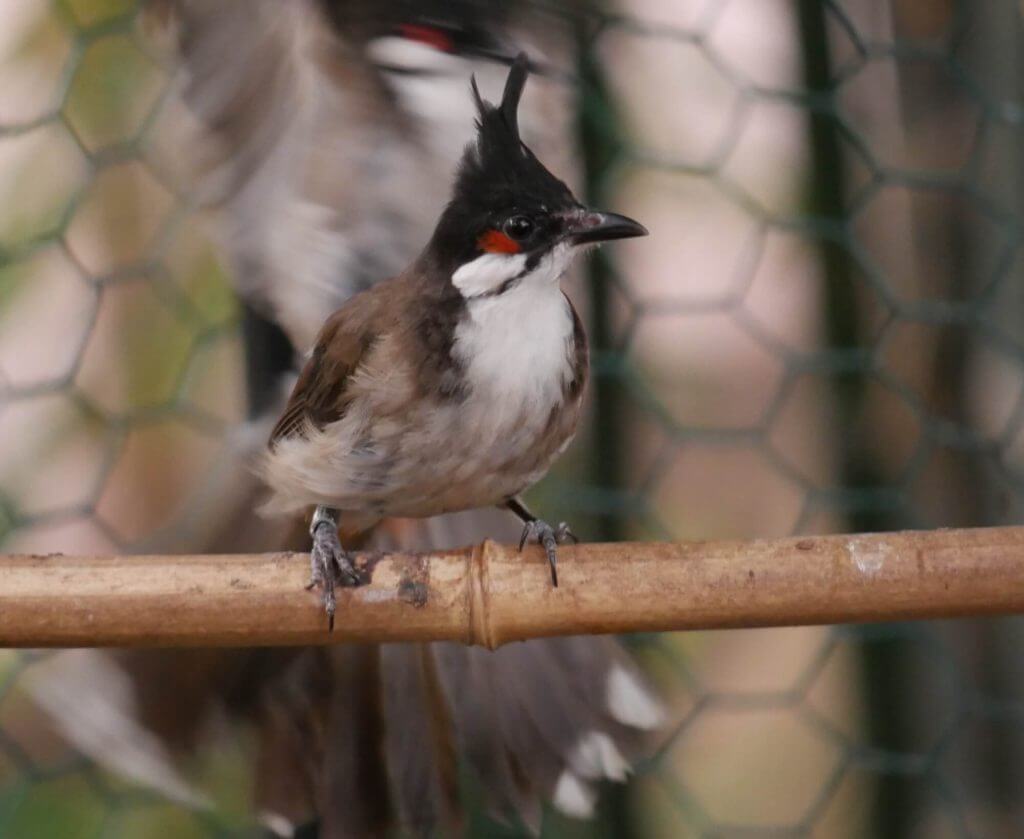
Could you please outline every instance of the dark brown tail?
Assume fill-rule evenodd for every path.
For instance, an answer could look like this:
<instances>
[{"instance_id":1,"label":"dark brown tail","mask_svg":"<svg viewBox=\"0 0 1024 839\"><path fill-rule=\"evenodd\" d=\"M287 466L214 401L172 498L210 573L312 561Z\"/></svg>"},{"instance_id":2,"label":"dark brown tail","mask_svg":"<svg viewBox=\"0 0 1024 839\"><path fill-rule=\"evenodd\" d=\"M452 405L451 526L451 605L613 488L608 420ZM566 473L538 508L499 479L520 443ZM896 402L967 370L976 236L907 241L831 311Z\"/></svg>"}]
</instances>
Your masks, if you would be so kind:
<instances>
[{"instance_id":1,"label":"dark brown tail","mask_svg":"<svg viewBox=\"0 0 1024 839\"><path fill-rule=\"evenodd\" d=\"M108 653L74 650L56 657L30 681L30 689L77 746L103 764L194 808L208 805L206 797L191 785L176 760L203 747L215 719L243 720L259 733L254 797L261 820L280 836L292 836L299 825L318 817L323 839L382 835L396 823L414 836L453 835L461 822L457 778L460 761L470 770L490 814L538 830L545 801L571 817L588 817L593 811L598 781L622 781L664 720L661 706L632 661L612 638L574 637L522 642L492 652L451 643L280 649L130 651ZM430 544L441 548L490 536L512 540L519 527L505 512L485 511L387 528L374 537L374 546L389 547ZM247 550L249 545L217 543L215 549Z\"/></svg>"}]
</instances>

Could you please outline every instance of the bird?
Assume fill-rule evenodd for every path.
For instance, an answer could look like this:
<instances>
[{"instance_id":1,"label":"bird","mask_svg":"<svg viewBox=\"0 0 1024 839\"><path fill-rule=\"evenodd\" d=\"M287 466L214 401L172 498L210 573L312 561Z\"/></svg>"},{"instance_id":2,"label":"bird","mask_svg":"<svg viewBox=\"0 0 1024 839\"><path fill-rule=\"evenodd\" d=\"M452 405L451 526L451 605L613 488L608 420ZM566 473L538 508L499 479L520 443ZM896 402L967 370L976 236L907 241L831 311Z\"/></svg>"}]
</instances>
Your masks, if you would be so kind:
<instances>
[{"instance_id":1,"label":"bird","mask_svg":"<svg viewBox=\"0 0 1024 839\"><path fill-rule=\"evenodd\" d=\"M229 441L239 465L256 458L285 402L293 362L310 351L327 314L361 290L409 265L435 226L474 113L466 82L472 72L484 90L499 87L521 47L527 48L537 69L519 115L534 151L573 184L580 157L573 133L576 21L562 6L468 0L294 0L164 0L147 5L147 13L162 11L177 74L165 102L175 116L161 126L161 165L181 173L191 198L211 210L210 227L241 307L251 422ZM322 839L372 835L457 835L462 803L450 780L463 765L474 775L482 809L492 817L539 833L544 803L576 819L593 814L602 780L622 781L665 725L668 713L645 673L617 639L605 636L532 639L492 651L457 643L350 645L269 649L66 651L33 670L32 693L69 740L108 769L190 808L210 805L193 771L195 758L241 727L254 747L252 811L275 836L317 835ZM212 493L199 493L198 527L146 548L189 553L309 551L308 519L256 516L260 488L256 473L240 465ZM428 519L386 520L362 538L373 550L444 550L491 537L515 541L522 529L513 513L492 506Z\"/></svg>"},{"instance_id":2,"label":"bird","mask_svg":"<svg viewBox=\"0 0 1024 839\"><path fill-rule=\"evenodd\" d=\"M477 111L476 136L462 154L451 195L425 248L406 270L357 294L327 318L270 438L261 473L270 491L264 512L290 514L312 507L311 587L319 585L331 629L337 606L335 586L361 582L352 555L341 546L339 527L358 535L385 518L421 518L492 505L508 507L523 523L520 548L531 538L543 545L557 587L557 542L575 537L564 522L554 527L530 511L519 496L542 477L575 436L588 372L588 341L580 318L559 282L581 249L610 240L648 235L645 227L626 216L587 208L545 167L519 136L518 109L530 70L527 53L519 53L509 71L499 105L483 99L473 78L470 89Z\"/></svg>"},{"instance_id":3,"label":"bird","mask_svg":"<svg viewBox=\"0 0 1024 839\"><path fill-rule=\"evenodd\" d=\"M484 84L499 84L523 44L547 74L535 89L528 116L535 148L570 174L575 161L572 140L573 86L565 83L573 68L575 27L564 6L556 13L532 3L461 0L305 0L284 4L270 0L156 0L146 5L155 29L178 57L183 71L175 76L173 110L161 146L168 179L185 180L192 201L219 211L215 231L243 304L280 328L298 353L308 352L325 317L353 294L405 267L436 221L472 115L464 81L471 71Z\"/></svg>"}]
</instances>

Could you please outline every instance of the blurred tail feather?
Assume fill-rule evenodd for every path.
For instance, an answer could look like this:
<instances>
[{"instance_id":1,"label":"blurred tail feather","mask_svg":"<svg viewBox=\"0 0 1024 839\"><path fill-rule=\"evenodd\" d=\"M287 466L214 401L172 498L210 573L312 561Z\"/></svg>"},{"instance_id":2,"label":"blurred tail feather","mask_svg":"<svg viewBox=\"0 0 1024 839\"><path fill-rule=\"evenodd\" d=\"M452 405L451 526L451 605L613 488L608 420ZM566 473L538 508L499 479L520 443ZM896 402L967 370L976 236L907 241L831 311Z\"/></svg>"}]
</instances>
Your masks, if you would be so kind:
<instances>
[{"instance_id":1,"label":"blurred tail feather","mask_svg":"<svg viewBox=\"0 0 1024 839\"><path fill-rule=\"evenodd\" d=\"M283 837L318 815L323 839L382 835L396 823L412 836L455 835L461 820L457 783L459 759L472 772L489 813L503 821L517 821L537 833L545 800L572 818L592 815L599 782L625 780L631 763L650 745L651 733L665 721L661 705L630 658L612 638L572 637L524 641L493 652L454 643L362 645L299 649L72 651L58 655L30 681L33 694L77 747L111 769L191 807L209 807L208 798L188 782L177 758L202 746L218 720L240 718L256 725L255 808L265 826ZM520 525L504 512L490 511L385 525L370 537L371 548L411 549L428 544L447 548L488 534L512 541ZM233 547L219 540L218 551Z\"/></svg>"}]
</instances>

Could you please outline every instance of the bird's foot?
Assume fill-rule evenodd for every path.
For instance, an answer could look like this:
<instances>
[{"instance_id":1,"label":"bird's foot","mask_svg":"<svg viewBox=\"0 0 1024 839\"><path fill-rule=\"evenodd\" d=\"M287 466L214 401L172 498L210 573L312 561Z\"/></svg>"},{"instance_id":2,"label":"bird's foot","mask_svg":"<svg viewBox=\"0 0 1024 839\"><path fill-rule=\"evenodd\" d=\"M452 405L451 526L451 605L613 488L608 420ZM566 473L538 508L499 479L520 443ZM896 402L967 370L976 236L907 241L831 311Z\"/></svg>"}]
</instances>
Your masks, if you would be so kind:
<instances>
[{"instance_id":1,"label":"bird's foot","mask_svg":"<svg viewBox=\"0 0 1024 839\"><path fill-rule=\"evenodd\" d=\"M306 589L320 588L322 603L327 614L329 631L333 631L336 606L335 585L354 586L361 584L358 573L353 564L351 556L341 547L336 525L332 522L325 520L316 522L311 532L313 540L311 552L311 577Z\"/></svg>"},{"instance_id":2,"label":"bird's foot","mask_svg":"<svg viewBox=\"0 0 1024 839\"><path fill-rule=\"evenodd\" d=\"M558 523L557 527L553 527L541 519L535 519L524 524L519 546L521 552L527 541L534 540L543 547L546 553L551 573L552 585L558 587L557 564L557 544L568 542L578 543L578 539L565 522Z\"/></svg>"}]
</instances>

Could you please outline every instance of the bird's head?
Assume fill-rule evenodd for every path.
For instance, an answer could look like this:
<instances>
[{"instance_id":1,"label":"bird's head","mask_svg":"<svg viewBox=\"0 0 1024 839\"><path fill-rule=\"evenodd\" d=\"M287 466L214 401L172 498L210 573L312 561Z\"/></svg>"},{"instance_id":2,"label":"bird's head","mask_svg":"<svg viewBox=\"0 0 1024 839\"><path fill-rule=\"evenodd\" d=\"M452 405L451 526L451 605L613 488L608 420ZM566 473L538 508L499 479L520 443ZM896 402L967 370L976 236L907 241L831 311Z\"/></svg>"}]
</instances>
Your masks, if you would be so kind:
<instances>
[{"instance_id":1,"label":"bird's head","mask_svg":"<svg viewBox=\"0 0 1024 839\"><path fill-rule=\"evenodd\" d=\"M624 216L587 209L575 198L566 184L549 172L520 138L516 111L529 73L527 56L521 53L512 64L499 106L483 100L473 80L472 91L478 111L476 139L466 148L460 163L452 196L441 217L427 251L463 297L493 296L511 288L526 278L536 282L556 282L582 246L609 240L647 235L645 227Z\"/></svg>"}]
</instances>

